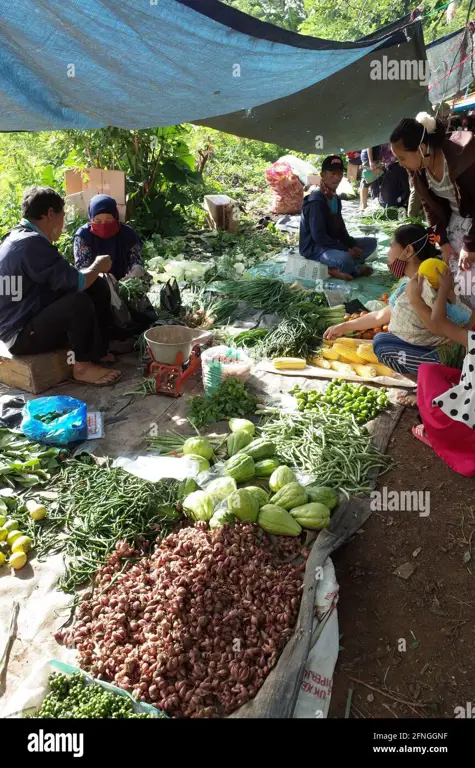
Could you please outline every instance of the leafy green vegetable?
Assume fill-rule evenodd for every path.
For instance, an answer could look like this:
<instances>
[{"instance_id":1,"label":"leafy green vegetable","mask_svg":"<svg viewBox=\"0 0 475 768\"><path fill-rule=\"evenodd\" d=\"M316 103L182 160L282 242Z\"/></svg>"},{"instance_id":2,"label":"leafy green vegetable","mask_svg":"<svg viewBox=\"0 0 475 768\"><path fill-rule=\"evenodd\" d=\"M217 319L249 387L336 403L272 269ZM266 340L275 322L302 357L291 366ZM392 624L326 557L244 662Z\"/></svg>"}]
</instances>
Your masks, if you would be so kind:
<instances>
[{"instance_id":1,"label":"leafy green vegetable","mask_svg":"<svg viewBox=\"0 0 475 768\"><path fill-rule=\"evenodd\" d=\"M245 384L234 377L226 377L218 386L212 395L197 396L190 399L188 407L188 417L190 421L196 428L236 416L242 417L256 411L257 399L250 394Z\"/></svg>"}]
</instances>

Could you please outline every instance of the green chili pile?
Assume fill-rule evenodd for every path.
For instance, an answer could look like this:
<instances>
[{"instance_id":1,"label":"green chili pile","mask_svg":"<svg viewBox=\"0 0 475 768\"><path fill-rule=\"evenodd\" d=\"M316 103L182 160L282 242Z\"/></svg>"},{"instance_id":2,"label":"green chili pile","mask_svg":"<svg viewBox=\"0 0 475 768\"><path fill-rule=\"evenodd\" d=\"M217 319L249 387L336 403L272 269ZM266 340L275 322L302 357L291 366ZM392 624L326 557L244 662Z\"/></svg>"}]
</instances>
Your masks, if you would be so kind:
<instances>
[{"instance_id":1,"label":"green chili pile","mask_svg":"<svg viewBox=\"0 0 475 768\"><path fill-rule=\"evenodd\" d=\"M64 592L72 593L78 585L86 583L114 549L119 540L132 544L138 541L150 541L167 534L180 516L176 508L179 492L179 482L172 480L163 480L157 483L145 481L119 468L113 468L108 464L99 466L78 460L69 460L52 486L57 494L57 501L50 505L48 514L36 534L36 549L39 560L44 559L48 553L64 552L66 571L59 583Z\"/></svg>"}]
</instances>

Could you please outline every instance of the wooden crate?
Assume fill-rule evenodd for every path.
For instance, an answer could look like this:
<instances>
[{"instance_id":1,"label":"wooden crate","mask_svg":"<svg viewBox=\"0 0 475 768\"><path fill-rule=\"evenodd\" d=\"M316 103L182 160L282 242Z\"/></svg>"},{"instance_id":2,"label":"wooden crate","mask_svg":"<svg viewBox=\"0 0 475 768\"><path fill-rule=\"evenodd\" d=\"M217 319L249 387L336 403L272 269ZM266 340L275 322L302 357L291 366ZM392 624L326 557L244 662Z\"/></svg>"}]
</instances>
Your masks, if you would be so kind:
<instances>
[{"instance_id":1,"label":"wooden crate","mask_svg":"<svg viewBox=\"0 0 475 768\"><path fill-rule=\"evenodd\" d=\"M72 365L67 363L67 350L61 350L53 352L33 355L13 356L1 341L0 343L0 382L10 387L20 389L34 394L38 394L64 381L72 376Z\"/></svg>"}]
</instances>

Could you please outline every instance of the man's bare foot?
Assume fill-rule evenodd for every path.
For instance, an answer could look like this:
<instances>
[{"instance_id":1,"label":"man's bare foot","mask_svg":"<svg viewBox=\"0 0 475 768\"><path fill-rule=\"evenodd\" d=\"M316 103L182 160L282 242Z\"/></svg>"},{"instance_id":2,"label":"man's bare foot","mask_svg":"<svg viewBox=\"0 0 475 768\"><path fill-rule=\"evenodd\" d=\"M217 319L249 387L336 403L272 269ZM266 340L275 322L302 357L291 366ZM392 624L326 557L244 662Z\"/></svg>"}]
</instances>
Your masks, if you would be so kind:
<instances>
[{"instance_id":1,"label":"man's bare foot","mask_svg":"<svg viewBox=\"0 0 475 768\"><path fill-rule=\"evenodd\" d=\"M362 265L364 266L360 266L359 276L369 276L373 273L373 269L371 267Z\"/></svg>"},{"instance_id":2,"label":"man's bare foot","mask_svg":"<svg viewBox=\"0 0 475 768\"><path fill-rule=\"evenodd\" d=\"M346 280L346 281L355 279L353 277L353 276L347 273L340 272L338 269L333 268L328 270L330 276L334 278L339 279Z\"/></svg>"},{"instance_id":3,"label":"man's bare foot","mask_svg":"<svg viewBox=\"0 0 475 768\"><path fill-rule=\"evenodd\" d=\"M106 386L114 384L121 377L121 372L115 369L107 369L99 365L88 362L76 362L73 367L73 376L74 380L83 383L98 386Z\"/></svg>"}]
</instances>

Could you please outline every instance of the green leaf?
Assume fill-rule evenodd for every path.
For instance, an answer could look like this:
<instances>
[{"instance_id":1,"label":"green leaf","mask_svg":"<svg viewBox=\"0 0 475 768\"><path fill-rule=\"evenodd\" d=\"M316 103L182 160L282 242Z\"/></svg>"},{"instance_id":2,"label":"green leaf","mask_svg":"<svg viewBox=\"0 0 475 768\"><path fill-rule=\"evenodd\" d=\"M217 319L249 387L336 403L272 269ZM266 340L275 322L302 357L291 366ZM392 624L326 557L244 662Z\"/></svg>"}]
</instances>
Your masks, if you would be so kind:
<instances>
[{"instance_id":1,"label":"green leaf","mask_svg":"<svg viewBox=\"0 0 475 768\"><path fill-rule=\"evenodd\" d=\"M465 551L463 557L463 561L464 563L468 563L471 559L472 556L470 551L466 550L468 551Z\"/></svg>"},{"instance_id":2,"label":"green leaf","mask_svg":"<svg viewBox=\"0 0 475 768\"><path fill-rule=\"evenodd\" d=\"M53 186L55 182L53 168L50 164L43 169L42 176L42 184L45 186Z\"/></svg>"}]
</instances>

